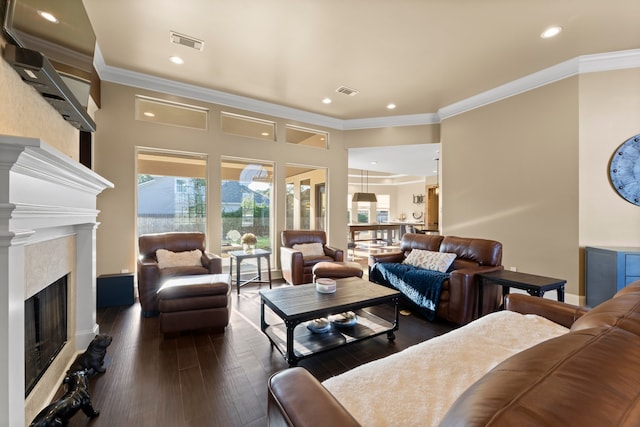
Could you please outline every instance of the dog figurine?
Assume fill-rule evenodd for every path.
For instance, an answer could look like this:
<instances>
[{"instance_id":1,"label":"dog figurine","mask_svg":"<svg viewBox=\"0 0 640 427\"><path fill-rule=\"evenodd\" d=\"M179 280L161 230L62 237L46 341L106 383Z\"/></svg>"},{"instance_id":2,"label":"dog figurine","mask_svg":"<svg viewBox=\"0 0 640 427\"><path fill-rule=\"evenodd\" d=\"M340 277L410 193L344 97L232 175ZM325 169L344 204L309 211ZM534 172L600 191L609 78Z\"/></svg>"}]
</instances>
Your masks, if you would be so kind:
<instances>
[{"instance_id":1,"label":"dog figurine","mask_svg":"<svg viewBox=\"0 0 640 427\"><path fill-rule=\"evenodd\" d=\"M100 373L104 373L106 370L103 366L107 348L112 343L112 337L105 334L98 334L91 342L85 352L78 356L67 372L69 374L74 371L83 370L90 376Z\"/></svg>"},{"instance_id":2,"label":"dog figurine","mask_svg":"<svg viewBox=\"0 0 640 427\"><path fill-rule=\"evenodd\" d=\"M92 405L88 386L87 373L83 370L79 370L71 373L65 377L63 384L67 385L66 393L58 400L45 407L34 419L29 427L63 427L68 425L68 421L80 408L90 419L98 416L99 412L94 409Z\"/></svg>"}]
</instances>

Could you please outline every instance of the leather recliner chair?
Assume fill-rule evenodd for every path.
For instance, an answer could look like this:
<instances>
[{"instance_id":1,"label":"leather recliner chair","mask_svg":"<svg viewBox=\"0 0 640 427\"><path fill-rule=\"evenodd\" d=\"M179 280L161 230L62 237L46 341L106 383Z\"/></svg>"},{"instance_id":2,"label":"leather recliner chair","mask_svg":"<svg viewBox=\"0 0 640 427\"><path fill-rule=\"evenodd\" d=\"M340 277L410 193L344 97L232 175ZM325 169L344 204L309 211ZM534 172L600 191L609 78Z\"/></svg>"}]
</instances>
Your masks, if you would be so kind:
<instances>
[{"instance_id":1,"label":"leather recliner chair","mask_svg":"<svg viewBox=\"0 0 640 427\"><path fill-rule=\"evenodd\" d=\"M222 260L219 256L205 251L205 234L198 232L167 232L165 233L147 234L139 236L138 241L139 256L137 263L138 291L142 312L145 317L156 316L159 311L159 302L157 293L164 281L168 278L187 275L216 274L222 273ZM174 252L192 251L198 248L202 253L200 266L179 266L160 269L155 252L159 249L164 249Z\"/></svg>"},{"instance_id":2,"label":"leather recliner chair","mask_svg":"<svg viewBox=\"0 0 640 427\"><path fill-rule=\"evenodd\" d=\"M312 283L313 279L313 266L319 262L343 261L344 257L344 251L327 245L326 232L319 230L285 230L281 232L281 239L282 245L280 249L280 258L282 275L286 282L293 285L297 285L307 283ZM292 247L295 245L310 244L308 243L320 243L322 246L322 254L304 256L303 252Z\"/></svg>"}]
</instances>

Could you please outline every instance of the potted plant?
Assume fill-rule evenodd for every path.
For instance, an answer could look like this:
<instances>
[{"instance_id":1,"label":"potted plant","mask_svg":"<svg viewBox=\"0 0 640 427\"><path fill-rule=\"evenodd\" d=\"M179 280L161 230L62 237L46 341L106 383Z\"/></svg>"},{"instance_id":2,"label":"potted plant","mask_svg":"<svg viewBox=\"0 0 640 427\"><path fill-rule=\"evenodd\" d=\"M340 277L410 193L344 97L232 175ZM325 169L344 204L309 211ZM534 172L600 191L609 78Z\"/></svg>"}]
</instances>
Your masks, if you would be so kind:
<instances>
[{"instance_id":1,"label":"potted plant","mask_svg":"<svg viewBox=\"0 0 640 427\"><path fill-rule=\"evenodd\" d=\"M251 252L254 250L257 243L257 239L255 235L252 233L245 233L241 238L241 242L243 246L243 250L246 252Z\"/></svg>"}]
</instances>

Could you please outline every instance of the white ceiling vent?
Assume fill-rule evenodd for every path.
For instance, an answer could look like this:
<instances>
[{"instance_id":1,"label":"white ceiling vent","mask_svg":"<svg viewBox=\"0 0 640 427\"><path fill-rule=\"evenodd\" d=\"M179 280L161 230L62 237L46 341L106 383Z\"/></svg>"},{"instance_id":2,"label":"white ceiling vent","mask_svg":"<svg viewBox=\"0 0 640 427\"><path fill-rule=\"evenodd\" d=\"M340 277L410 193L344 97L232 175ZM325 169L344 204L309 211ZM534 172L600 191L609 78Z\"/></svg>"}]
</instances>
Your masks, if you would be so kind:
<instances>
[{"instance_id":1,"label":"white ceiling vent","mask_svg":"<svg viewBox=\"0 0 640 427\"><path fill-rule=\"evenodd\" d=\"M204 41L191 37L172 31L170 33L170 42L181 45L195 49L199 51L202 51L204 47Z\"/></svg>"},{"instance_id":2,"label":"white ceiling vent","mask_svg":"<svg viewBox=\"0 0 640 427\"><path fill-rule=\"evenodd\" d=\"M344 94L349 96L353 96L357 94L358 92L357 90L349 88L345 86L341 86L336 89L336 92Z\"/></svg>"}]
</instances>

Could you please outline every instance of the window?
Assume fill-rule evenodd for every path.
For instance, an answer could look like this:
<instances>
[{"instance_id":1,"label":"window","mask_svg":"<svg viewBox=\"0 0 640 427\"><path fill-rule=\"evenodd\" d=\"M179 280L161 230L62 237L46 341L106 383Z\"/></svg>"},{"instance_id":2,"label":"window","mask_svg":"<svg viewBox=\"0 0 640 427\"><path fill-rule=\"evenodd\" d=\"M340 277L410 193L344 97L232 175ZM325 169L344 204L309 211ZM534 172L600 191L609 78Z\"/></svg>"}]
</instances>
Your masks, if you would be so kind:
<instances>
[{"instance_id":1,"label":"window","mask_svg":"<svg viewBox=\"0 0 640 427\"><path fill-rule=\"evenodd\" d=\"M288 229L309 229L326 230L326 216L327 206L326 169L294 165L287 165L285 169L286 179L286 225Z\"/></svg>"},{"instance_id":2,"label":"window","mask_svg":"<svg viewBox=\"0 0 640 427\"><path fill-rule=\"evenodd\" d=\"M206 232L206 195L207 191L206 178L206 157L202 156L184 155L154 151L146 152L141 150L137 155L137 235L153 233L176 231L193 231Z\"/></svg>"},{"instance_id":3,"label":"window","mask_svg":"<svg viewBox=\"0 0 640 427\"><path fill-rule=\"evenodd\" d=\"M173 102L137 95L135 98L135 120L170 125L188 127L197 129L206 130L208 126L208 110L201 107Z\"/></svg>"},{"instance_id":4,"label":"window","mask_svg":"<svg viewBox=\"0 0 640 427\"><path fill-rule=\"evenodd\" d=\"M376 210L376 221L380 223L388 222L389 220L390 196L387 194L376 194L377 199Z\"/></svg>"},{"instance_id":5,"label":"window","mask_svg":"<svg viewBox=\"0 0 640 427\"><path fill-rule=\"evenodd\" d=\"M240 239L244 233L254 233L258 239L257 248L268 249L272 248L272 214L273 164L263 162L238 159L223 159L221 165L221 210L222 238L220 254L227 259L229 251L242 249Z\"/></svg>"},{"instance_id":6,"label":"window","mask_svg":"<svg viewBox=\"0 0 640 427\"><path fill-rule=\"evenodd\" d=\"M328 148L328 133L300 127L290 125L286 125L285 132L285 138L287 143L323 148Z\"/></svg>"},{"instance_id":7,"label":"window","mask_svg":"<svg viewBox=\"0 0 640 427\"><path fill-rule=\"evenodd\" d=\"M234 135L242 136L270 141L275 141L275 123L271 121L225 112L224 112L221 115L221 129L223 133Z\"/></svg>"}]
</instances>

